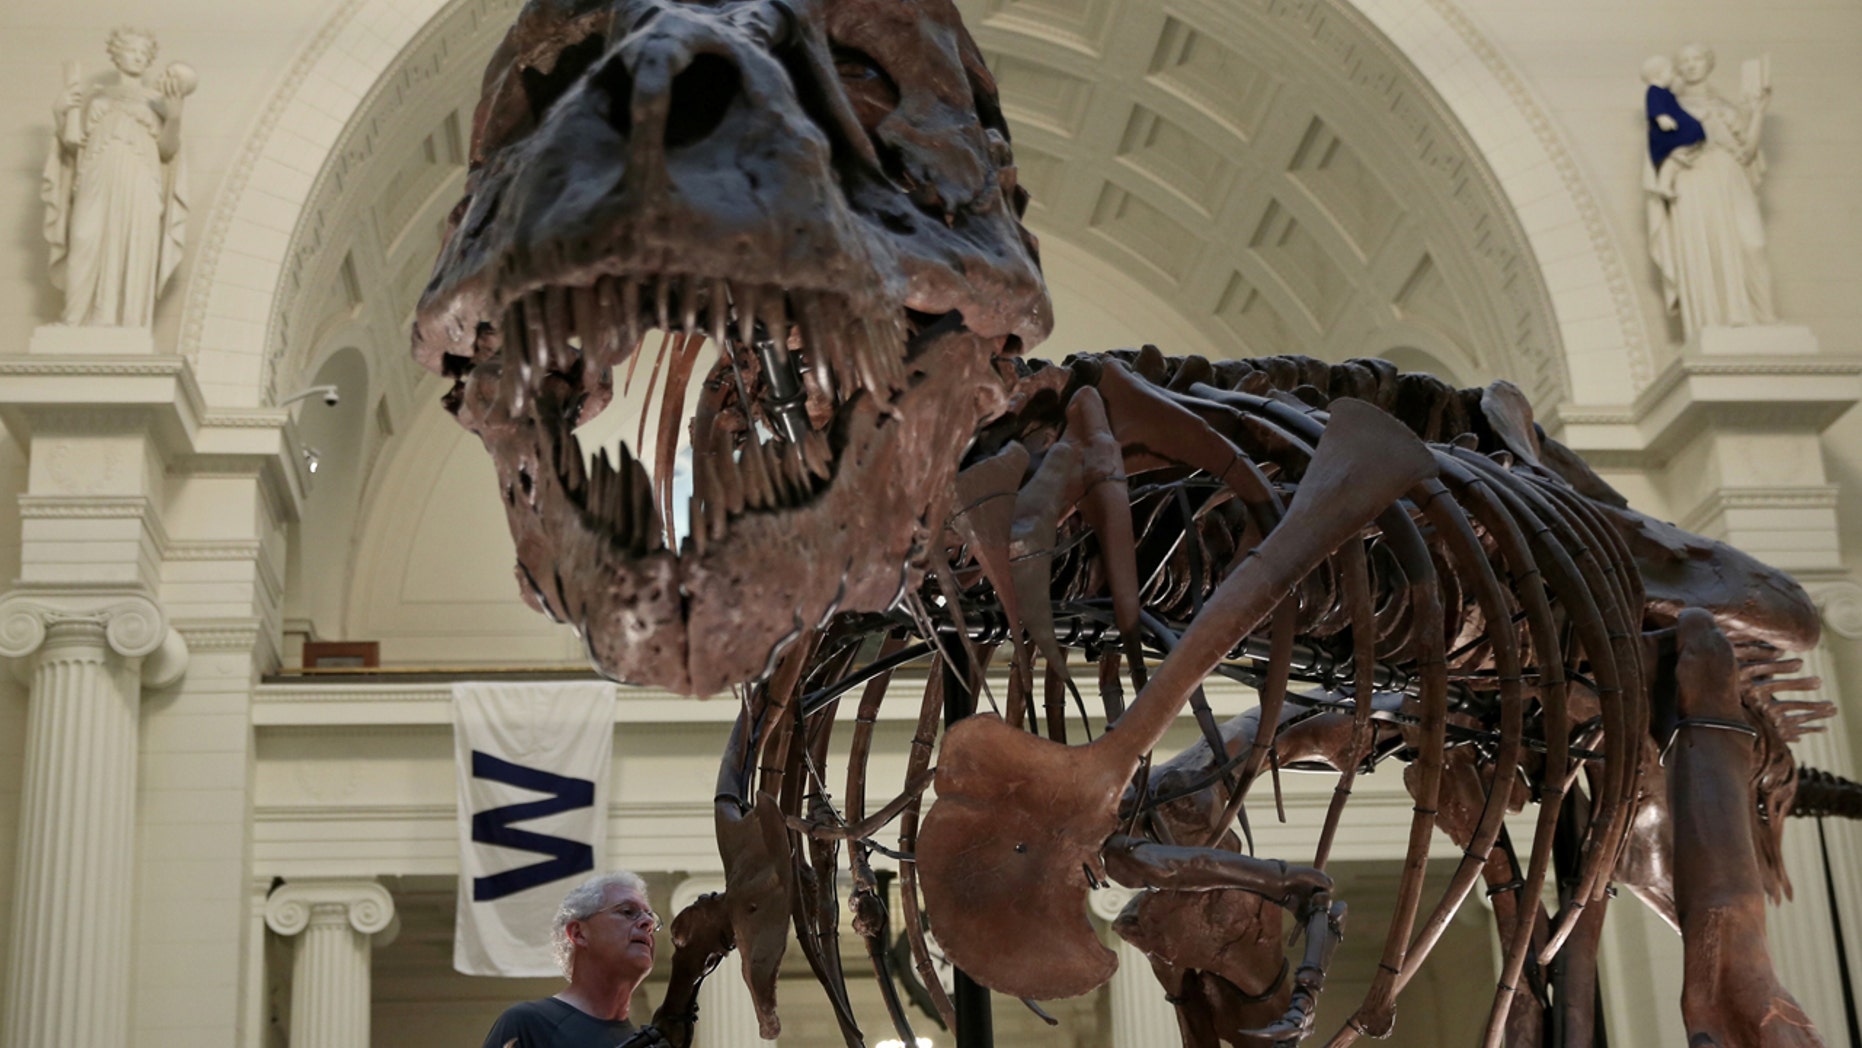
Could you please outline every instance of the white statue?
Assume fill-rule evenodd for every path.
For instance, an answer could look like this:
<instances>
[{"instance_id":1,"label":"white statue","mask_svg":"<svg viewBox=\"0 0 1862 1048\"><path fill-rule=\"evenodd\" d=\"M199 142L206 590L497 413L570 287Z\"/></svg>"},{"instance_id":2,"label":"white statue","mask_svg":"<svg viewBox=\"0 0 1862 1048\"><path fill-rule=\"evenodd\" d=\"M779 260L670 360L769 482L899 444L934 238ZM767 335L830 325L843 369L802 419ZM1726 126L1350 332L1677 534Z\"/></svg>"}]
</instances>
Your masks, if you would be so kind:
<instances>
[{"instance_id":1,"label":"white statue","mask_svg":"<svg viewBox=\"0 0 1862 1048\"><path fill-rule=\"evenodd\" d=\"M119 76L113 82L87 87L74 63L65 64L65 89L54 105L55 136L42 187L53 284L66 290L65 324L144 327L151 325L154 303L179 263L183 247L187 209L180 139L183 99L195 89L197 76L192 68L177 62L151 80L145 79L158 49L153 34L127 28L112 31L106 47Z\"/></svg>"},{"instance_id":2,"label":"white statue","mask_svg":"<svg viewBox=\"0 0 1862 1048\"><path fill-rule=\"evenodd\" d=\"M1721 96L1708 81L1716 63L1712 49L1697 43L1682 47L1672 65L1656 58L1644 63L1651 151L1644 185L1649 194L1650 251L1661 276L1667 310L1680 315L1687 338L1693 338L1706 326L1767 324L1776 321L1757 190L1765 168L1757 145L1771 91L1767 63L1762 59L1746 63L1742 102L1735 103Z\"/></svg>"}]
</instances>

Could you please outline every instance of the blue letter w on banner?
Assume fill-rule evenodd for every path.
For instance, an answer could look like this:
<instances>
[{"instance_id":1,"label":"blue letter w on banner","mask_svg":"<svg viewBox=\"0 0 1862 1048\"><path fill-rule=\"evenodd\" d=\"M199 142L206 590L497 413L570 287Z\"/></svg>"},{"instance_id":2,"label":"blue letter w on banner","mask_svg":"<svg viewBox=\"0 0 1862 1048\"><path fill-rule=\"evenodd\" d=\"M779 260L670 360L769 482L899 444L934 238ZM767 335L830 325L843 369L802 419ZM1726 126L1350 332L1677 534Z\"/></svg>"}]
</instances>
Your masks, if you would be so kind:
<instances>
[{"instance_id":1,"label":"blue letter w on banner","mask_svg":"<svg viewBox=\"0 0 1862 1048\"><path fill-rule=\"evenodd\" d=\"M472 776L552 795L544 800L507 805L472 815L472 841L539 853L550 857L542 861L489 876L474 878L474 902L490 901L595 868L590 844L516 828L512 824L594 805L594 784L588 780L563 776L509 762L474 749L472 753Z\"/></svg>"}]
</instances>

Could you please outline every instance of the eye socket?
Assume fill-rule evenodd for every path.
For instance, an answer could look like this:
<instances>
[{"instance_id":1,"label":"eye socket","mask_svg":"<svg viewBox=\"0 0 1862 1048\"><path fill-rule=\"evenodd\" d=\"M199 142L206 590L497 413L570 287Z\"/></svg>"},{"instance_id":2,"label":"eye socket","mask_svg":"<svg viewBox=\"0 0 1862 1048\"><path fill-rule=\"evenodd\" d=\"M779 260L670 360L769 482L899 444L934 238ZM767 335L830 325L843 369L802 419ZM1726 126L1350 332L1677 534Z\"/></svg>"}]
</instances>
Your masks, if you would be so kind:
<instances>
[{"instance_id":1,"label":"eye socket","mask_svg":"<svg viewBox=\"0 0 1862 1048\"><path fill-rule=\"evenodd\" d=\"M534 131L548 111L606 50L606 38L603 33L593 32L555 51L553 61L548 53L539 51L509 59L512 68L502 73L502 86L482 101L474 141L472 161L475 166L493 153ZM547 63L548 73L541 69Z\"/></svg>"},{"instance_id":2,"label":"eye socket","mask_svg":"<svg viewBox=\"0 0 1862 1048\"><path fill-rule=\"evenodd\" d=\"M896 82L870 55L858 49L836 46L831 53L841 85L863 126L870 131L894 111L899 104L900 96Z\"/></svg>"},{"instance_id":3,"label":"eye socket","mask_svg":"<svg viewBox=\"0 0 1862 1048\"><path fill-rule=\"evenodd\" d=\"M593 33L559 50L547 73L528 64L520 68L520 76L533 121L540 124L549 109L590 67L606 50L606 40L602 33Z\"/></svg>"}]
</instances>

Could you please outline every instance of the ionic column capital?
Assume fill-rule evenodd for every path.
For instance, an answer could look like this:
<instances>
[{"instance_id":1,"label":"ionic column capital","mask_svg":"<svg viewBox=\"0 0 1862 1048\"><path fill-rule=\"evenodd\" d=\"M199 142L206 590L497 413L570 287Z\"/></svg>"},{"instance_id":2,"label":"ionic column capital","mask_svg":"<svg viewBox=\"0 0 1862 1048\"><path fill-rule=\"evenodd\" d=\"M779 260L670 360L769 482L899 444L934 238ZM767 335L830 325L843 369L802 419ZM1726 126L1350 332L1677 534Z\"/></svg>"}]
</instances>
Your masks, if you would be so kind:
<instances>
[{"instance_id":1,"label":"ionic column capital","mask_svg":"<svg viewBox=\"0 0 1862 1048\"><path fill-rule=\"evenodd\" d=\"M335 924L346 925L357 933L372 937L390 928L396 918L392 895L380 884L371 880L301 880L286 883L271 893L266 903L264 915L267 927L276 933L288 937L295 936L314 925Z\"/></svg>"},{"instance_id":2,"label":"ionic column capital","mask_svg":"<svg viewBox=\"0 0 1862 1048\"><path fill-rule=\"evenodd\" d=\"M1131 889L1116 885L1109 885L1091 891L1089 895L1089 905L1092 912L1101 919L1109 923L1116 919L1130 901L1141 894L1140 890Z\"/></svg>"},{"instance_id":3,"label":"ionic column capital","mask_svg":"<svg viewBox=\"0 0 1862 1048\"><path fill-rule=\"evenodd\" d=\"M161 608L145 596L127 592L62 592L16 591L0 599L0 656L23 657L35 653L45 642L48 631L64 623L100 626L109 649L123 658L148 656L162 646L169 630Z\"/></svg>"},{"instance_id":4,"label":"ionic column capital","mask_svg":"<svg viewBox=\"0 0 1862 1048\"><path fill-rule=\"evenodd\" d=\"M666 919L669 921L705 894L723 892L726 887L726 881L722 874L698 874L686 878L673 889L669 902L669 908Z\"/></svg>"},{"instance_id":5,"label":"ionic column capital","mask_svg":"<svg viewBox=\"0 0 1862 1048\"><path fill-rule=\"evenodd\" d=\"M165 687L179 680L187 670L188 654L185 641L169 624L161 608L146 595L130 590L63 590L19 588L0 598L0 657L25 658L43 650L51 636L81 632L108 651L124 658L142 658L142 682L149 687Z\"/></svg>"},{"instance_id":6,"label":"ionic column capital","mask_svg":"<svg viewBox=\"0 0 1862 1048\"><path fill-rule=\"evenodd\" d=\"M1812 585L1808 586L1827 629L1848 640L1862 639L1862 585L1847 579Z\"/></svg>"}]
</instances>

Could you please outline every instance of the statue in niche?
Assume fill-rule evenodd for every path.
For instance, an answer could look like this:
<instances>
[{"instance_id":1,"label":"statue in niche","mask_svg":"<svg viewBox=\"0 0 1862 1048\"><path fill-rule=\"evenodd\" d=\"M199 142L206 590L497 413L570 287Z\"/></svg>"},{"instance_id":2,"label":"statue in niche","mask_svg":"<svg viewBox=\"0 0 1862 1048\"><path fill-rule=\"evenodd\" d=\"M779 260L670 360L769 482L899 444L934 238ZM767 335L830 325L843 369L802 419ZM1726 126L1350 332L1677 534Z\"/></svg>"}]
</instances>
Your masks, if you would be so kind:
<instances>
[{"instance_id":1,"label":"statue in niche","mask_svg":"<svg viewBox=\"0 0 1862 1048\"><path fill-rule=\"evenodd\" d=\"M1742 101L1727 100L1708 82L1716 61L1713 50L1696 42L1681 48L1672 62L1659 56L1644 63L1651 166L1645 170L1652 258L1660 272L1667 311L1680 315L1686 337L1693 340L1704 327L1769 324L1776 320L1757 189L1765 169L1758 141L1771 92L1768 62L1762 58L1744 64Z\"/></svg>"},{"instance_id":2,"label":"statue in niche","mask_svg":"<svg viewBox=\"0 0 1862 1048\"><path fill-rule=\"evenodd\" d=\"M148 327L156 299L169 281L181 257L188 208L180 140L183 100L197 87L197 72L183 63L173 63L158 75L149 77L158 48L154 35L142 29L118 28L109 35L107 49L118 75L113 82L87 86L75 61L65 65L65 89L53 106L55 134L42 185L52 282L67 293L62 321L69 325Z\"/></svg>"}]
</instances>

